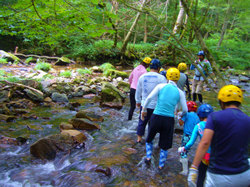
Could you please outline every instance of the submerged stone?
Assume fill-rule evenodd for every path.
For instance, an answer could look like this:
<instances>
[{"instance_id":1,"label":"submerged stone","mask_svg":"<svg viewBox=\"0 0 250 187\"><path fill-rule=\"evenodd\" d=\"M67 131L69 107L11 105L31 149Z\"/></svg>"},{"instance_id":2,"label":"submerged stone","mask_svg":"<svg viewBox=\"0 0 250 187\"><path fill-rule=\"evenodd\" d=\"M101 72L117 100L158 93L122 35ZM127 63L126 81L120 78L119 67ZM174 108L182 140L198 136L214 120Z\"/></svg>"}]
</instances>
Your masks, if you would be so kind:
<instances>
[{"instance_id":1,"label":"submerged stone","mask_svg":"<svg viewBox=\"0 0 250 187\"><path fill-rule=\"evenodd\" d=\"M40 139L34 143L30 146L30 152L33 156L37 158L50 160L54 160L58 151L69 151L75 147L76 146L75 141L72 137L68 135L56 134L55 135L51 135Z\"/></svg>"},{"instance_id":2,"label":"submerged stone","mask_svg":"<svg viewBox=\"0 0 250 187\"><path fill-rule=\"evenodd\" d=\"M54 92L54 94L53 92L51 97L54 102L69 102L68 98L66 94L61 94L57 92Z\"/></svg>"},{"instance_id":3,"label":"submerged stone","mask_svg":"<svg viewBox=\"0 0 250 187\"><path fill-rule=\"evenodd\" d=\"M95 112L88 109L87 110L83 110L79 111L76 115L76 118L85 118L91 121L96 121L103 122L104 120L105 119L101 116L95 113Z\"/></svg>"},{"instance_id":4,"label":"submerged stone","mask_svg":"<svg viewBox=\"0 0 250 187\"><path fill-rule=\"evenodd\" d=\"M100 129L100 126L98 124L94 123L87 119L81 118L73 118L75 119L71 119L69 122L73 125L74 128L82 130L96 130Z\"/></svg>"},{"instance_id":5,"label":"submerged stone","mask_svg":"<svg viewBox=\"0 0 250 187\"><path fill-rule=\"evenodd\" d=\"M83 133L77 130L62 130L61 134L64 135L66 135L71 136L74 140L75 141L78 143L83 143L87 138Z\"/></svg>"}]
</instances>

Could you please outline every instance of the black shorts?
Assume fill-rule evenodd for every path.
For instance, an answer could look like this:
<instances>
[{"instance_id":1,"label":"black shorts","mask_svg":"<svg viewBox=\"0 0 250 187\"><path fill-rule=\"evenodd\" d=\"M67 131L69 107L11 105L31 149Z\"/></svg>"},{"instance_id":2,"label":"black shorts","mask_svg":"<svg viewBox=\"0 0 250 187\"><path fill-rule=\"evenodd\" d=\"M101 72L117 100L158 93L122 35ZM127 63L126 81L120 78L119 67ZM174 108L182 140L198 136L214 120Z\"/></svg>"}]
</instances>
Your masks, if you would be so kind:
<instances>
[{"instance_id":1,"label":"black shorts","mask_svg":"<svg viewBox=\"0 0 250 187\"><path fill-rule=\"evenodd\" d=\"M157 133L160 133L159 144L158 144L161 149L166 150L172 147L173 138L174 126L174 117L170 117L153 114L152 115L150 120L150 124L148 134L146 141L147 142L149 143L153 141L154 138Z\"/></svg>"}]
</instances>

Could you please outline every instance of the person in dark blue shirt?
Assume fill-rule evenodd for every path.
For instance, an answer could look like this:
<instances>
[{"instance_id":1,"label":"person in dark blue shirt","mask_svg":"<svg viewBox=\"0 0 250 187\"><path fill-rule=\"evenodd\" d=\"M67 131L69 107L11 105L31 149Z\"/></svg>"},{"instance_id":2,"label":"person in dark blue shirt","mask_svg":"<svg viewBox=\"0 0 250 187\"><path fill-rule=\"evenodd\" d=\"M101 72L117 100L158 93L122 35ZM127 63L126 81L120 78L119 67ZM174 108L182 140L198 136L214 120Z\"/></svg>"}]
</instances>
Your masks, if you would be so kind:
<instances>
[{"instance_id":1,"label":"person in dark blue shirt","mask_svg":"<svg viewBox=\"0 0 250 187\"><path fill-rule=\"evenodd\" d=\"M250 117L241 111L239 108L243 100L243 95L241 89L233 85L226 85L219 91L218 96L219 103L222 109L221 111L215 112L209 115L207 121L203 136L198 146L194 160L189 171L188 182L195 183L198 171L197 169L209 146L211 147L210 161L206 175L205 186L233 187L238 186L250 186L250 172L248 158L248 147L250 143Z\"/></svg>"}]
</instances>

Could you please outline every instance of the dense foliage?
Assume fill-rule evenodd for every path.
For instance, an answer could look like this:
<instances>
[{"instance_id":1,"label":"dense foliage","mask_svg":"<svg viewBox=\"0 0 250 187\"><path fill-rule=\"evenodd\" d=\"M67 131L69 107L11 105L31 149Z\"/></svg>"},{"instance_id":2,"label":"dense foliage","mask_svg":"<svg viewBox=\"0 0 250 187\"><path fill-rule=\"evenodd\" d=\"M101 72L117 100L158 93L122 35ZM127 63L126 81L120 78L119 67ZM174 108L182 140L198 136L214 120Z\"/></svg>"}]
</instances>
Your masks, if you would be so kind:
<instances>
[{"instance_id":1,"label":"dense foliage","mask_svg":"<svg viewBox=\"0 0 250 187\"><path fill-rule=\"evenodd\" d=\"M128 0L130 1L116 0L111 1L87 0L83 1L79 0L2 0L0 3L0 50L13 51L17 45L19 48L19 52L27 54L66 56L80 62L89 61L120 63L121 55L121 49L124 43L126 36L134 22L139 10L142 5L142 1ZM157 0L153 1L147 1L141 12L138 21L132 31L125 55L126 60L134 61L139 60L148 55L152 57L157 57L164 63L171 65L184 61L190 64L190 59L188 59L183 50L189 51L194 54L201 49L200 44L195 33L195 26L191 23L194 20L210 52L213 56L217 64L222 67L230 66L240 69L249 69L249 30L250 32L249 21L250 17L249 10L249 1L239 0L224 1L218 0L212 2L205 0L201 0L197 1L191 0L186 1L190 12L189 18L185 15L182 19L182 23L178 28L176 32L172 32L177 22L180 9L179 0Z\"/></svg>"}]
</instances>

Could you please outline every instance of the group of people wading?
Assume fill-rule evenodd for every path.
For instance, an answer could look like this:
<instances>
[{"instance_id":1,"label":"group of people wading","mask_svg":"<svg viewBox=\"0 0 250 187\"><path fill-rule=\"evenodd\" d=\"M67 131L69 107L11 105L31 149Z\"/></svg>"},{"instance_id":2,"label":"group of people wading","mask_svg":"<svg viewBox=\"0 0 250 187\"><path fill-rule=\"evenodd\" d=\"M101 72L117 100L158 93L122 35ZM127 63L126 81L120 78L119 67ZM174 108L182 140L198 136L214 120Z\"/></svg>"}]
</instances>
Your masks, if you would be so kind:
<instances>
[{"instance_id":1,"label":"group of people wading","mask_svg":"<svg viewBox=\"0 0 250 187\"><path fill-rule=\"evenodd\" d=\"M191 101L191 92L189 86L188 76L184 73L187 69L186 63L180 63L177 68L170 68L166 71L161 68L161 62L157 59L153 59L146 57L132 72L129 77L130 89L130 102L131 106L129 111L128 120L132 119L133 113L136 107L140 108L139 120L137 130L137 142L142 144L146 126L148 123L148 133L146 139L146 154L145 163L150 167L153 150L153 141L157 133L160 133L158 145L160 150L158 169L162 170L166 163L168 151L172 146L175 120L178 114L179 124L183 126L183 134L181 144L178 150L183 168L182 175L188 175L188 186L204 186L208 187L213 186L225 187L232 186L250 186L250 172L248 158L248 147L250 143L250 117L242 112L239 108L243 100L243 94L241 89L233 85L227 85L221 88L218 94L218 100L222 110L215 113L212 106L203 102L202 94L201 93L204 80L200 71L206 76L213 73L209 61L205 59L205 55L203 51L199 51L197 55L198 59L190 67L191 70L195 70L192 86L192 91L193 101ZM192 164L188 171L188 152L198 136L201 138ZM199 100L199 108L196 102L197 96ZM187 93L183 90L186 85ZM151 69L147 73L147 67ZM186 102L186 95L188 100Z\"/></svg>"}]
</instances>

